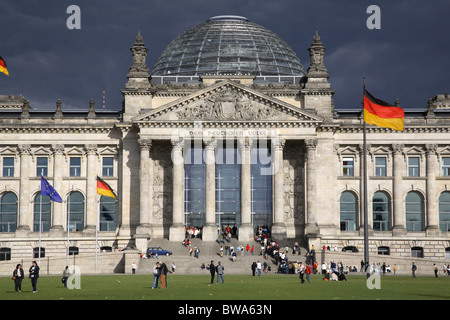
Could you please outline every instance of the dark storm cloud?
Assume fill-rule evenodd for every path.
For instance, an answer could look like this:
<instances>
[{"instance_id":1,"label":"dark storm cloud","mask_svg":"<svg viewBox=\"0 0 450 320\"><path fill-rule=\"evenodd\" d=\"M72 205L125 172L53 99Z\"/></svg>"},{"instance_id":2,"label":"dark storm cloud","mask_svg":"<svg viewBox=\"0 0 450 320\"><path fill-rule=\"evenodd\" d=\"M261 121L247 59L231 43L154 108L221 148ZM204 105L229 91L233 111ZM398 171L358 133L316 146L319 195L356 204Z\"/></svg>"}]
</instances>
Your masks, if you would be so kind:
<instances>
[{"instance_id":1,"label":"dark storm cloud","mask_svg":"<svg viewBox=\"0 0 450 320\"><path fill-rule=\"evenodd\" d=\"M171 40L187 29L203 22L211 16L226 14L242 15L276 33L288 43L297 54L306 70L309 64L308 48L317 29L326 48L325 63L329 72L331 85L336 91L334 98L336 108L359 108L361 104L362 77L366 76L366 83L372 93L387 101L393 101L398 97L403 107L425 107L428 99L436 94L448 92L450 63L448 58L449 44L448 39L450 6L447 1L345 1L251 0L207 1L203 0L109 1L19 1L10 0L2 2L2 18L0 22L0 55L7 61L10 77L0 74L0 94L21 94L28 98L33 107L54 110L56 99L61 98L63 102L63 109L76 108L87 109L90 98L95 98L97 108L101 108L103 87L107 92L107 108L120 109L122 98L120 90L125 87L126 74L131 63L130 48L138 31L143 34L146 45L149 49L147 64L151 69L157 58ZM67 30L66 25L66 9L71 3L81 7L81 30ZM381 30L369 30L366 26L366 9L371 3L381 7Z\"/></svg>"}]
</instances>

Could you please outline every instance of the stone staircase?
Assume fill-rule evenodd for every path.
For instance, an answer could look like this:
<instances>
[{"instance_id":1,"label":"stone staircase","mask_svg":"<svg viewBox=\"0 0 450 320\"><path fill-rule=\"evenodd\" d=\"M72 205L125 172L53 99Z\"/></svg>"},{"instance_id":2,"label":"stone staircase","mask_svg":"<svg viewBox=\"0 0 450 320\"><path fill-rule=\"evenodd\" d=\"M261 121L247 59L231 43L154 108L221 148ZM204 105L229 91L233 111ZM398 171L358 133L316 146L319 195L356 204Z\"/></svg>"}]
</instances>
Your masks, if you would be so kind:
<instances>
[{"instance_id":1,"label":"stone staircase","mask_svg":"<svg viewBox=\"0 0 450 320\"><path fill-rule=\"evenodd\" d=\"M194 249L197 245L200 250L199 257L190 256L188 248L177 242L170 242L166 239L151 240L148 244L149 247L161 247L166 250L170 250L173 254L169 256L159 256L158 258L140 259L136 274L152 274L153 267L157 261L163 261L170 270L173 262L176 267L176 274L209 274L208 269L201 270L202 262L206 266L213 260L216 265L220 261L224 268L226 274L251 274L251 266L253 262L260 261L262 264L265 260L272 269L271 273L276 273L276 268L275 261L269 256L266 260L261 254L261 244L255 241L240 241L233 238L230 243L220 244L217 242L206 242L199 239L191 239L191 244ZM219 254L221 244L225 249L225 245L232 245L236 248L239 245L246 247L247 243L254 246L254 250L253 255L237 253L236 261L234 263L231 256L224 253L223 258ZM281 243L282 251L285 251L285 246L289 245L289 251L288 258L300 261L305 261L305 256L306 250L304 246L301 247L301 255L292 256L292 246L296 240L286 240ZM297 240L301 246L302 244L302 243Z\"/></svg>"},{"instance_id":2,"label":"stone staircase","mask_svg":"<svg viewBox=\"0 0 450 320\"><path fill-rule=\"evenodd\" d=\"M270 257L267 259L260 255L261 249L261 245L254 241L240 241L236 239L232 239L230 243L225 243L236 247L243 244L244 248L247 244L254 247L254 255L238 254L235 262L232 261L231 256L227 255L220 257L219 253L219 249L221 245L225 248L225 244L220 244L216 242L206 242L199 239L191 239L192 247L198 246L200 250L199 259L189 255L188 248L177 242L171 242L166 239L151 240L148 244L149 247L161 247L174 253L169 256L161 256L157 259L152 258L148 259L139 259L137 274L144 274L151 275L154 266L157 261L166 263L170 271L173 261L176 266L176 274L189 274L208 275L209 271L205 269L201 271L202 262L207 266L213 259L216 265L219 260L225 268L225 274L251 274L251 264L259 260L261 262L266 261L268 265L272 268L271 274L275 274L277 269L274 260ZM443 259L409 258L393 256L383 256L373 255L369 258L371 262L380 263L384 262L392 266L396 263L399 268L397 273L409 275L412 262L413 260L418 267L417 275L432 275L433 271L433 263L437 264L439 268L439 274L442 274L441 270L443 263L448 263L448 261ZM360 271L360 262L363 257L363 253L336 252L317 250L314 259L320 264L324 261L328 263L329 261L343 262L344 266L356 266ZM279 243L282 251L285 251L286 244L289 248L288 258L292 261L297 261L306 262L306 242L299 239L288 239ZM296 240L301 248L301 255L292 256L292 247Z\"/></svg>"}]
</instances>

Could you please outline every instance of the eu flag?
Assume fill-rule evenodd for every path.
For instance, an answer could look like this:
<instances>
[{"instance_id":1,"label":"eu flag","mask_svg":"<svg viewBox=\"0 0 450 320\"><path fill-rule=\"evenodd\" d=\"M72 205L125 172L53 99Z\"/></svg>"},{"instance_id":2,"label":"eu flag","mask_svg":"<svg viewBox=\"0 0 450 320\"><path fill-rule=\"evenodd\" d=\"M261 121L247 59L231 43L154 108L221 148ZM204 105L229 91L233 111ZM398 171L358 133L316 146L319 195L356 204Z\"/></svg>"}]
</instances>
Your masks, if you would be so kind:
<instances>
[{"instance_id":1,"label":"eu flag","mask_svg":"<svg viewBox=\"0 0 450 320\"><path fill-rule=\"evenodd\" d=\"M43 195L49 196L51 200L61 203L63 201L62 200L60 196L57 192L42 175L41 178L41 196L45 196Z\"/></svg>"}]
</instances>

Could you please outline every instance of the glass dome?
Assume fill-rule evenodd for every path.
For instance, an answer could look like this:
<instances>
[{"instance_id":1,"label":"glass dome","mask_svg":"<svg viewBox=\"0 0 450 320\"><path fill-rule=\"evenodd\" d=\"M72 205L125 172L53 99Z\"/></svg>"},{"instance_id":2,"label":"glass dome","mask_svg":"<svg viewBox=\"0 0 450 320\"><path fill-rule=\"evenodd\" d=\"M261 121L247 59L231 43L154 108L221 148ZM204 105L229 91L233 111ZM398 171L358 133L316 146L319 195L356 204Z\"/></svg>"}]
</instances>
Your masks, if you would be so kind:
<instances>
[{"instance_id":1,"label":"glass dome","mask_svg":"<svg viewBox=\"0 0 450 320\"><path fill-rule=\"evenodd\" d=\"M303 76L304 72L299 60L295 53L281 38L271 31L240 16L216 16L184 32L173 40L160 55L153 69L152 76L190 76L236 74L260 76Z\"/></svg>"}]
</instances>

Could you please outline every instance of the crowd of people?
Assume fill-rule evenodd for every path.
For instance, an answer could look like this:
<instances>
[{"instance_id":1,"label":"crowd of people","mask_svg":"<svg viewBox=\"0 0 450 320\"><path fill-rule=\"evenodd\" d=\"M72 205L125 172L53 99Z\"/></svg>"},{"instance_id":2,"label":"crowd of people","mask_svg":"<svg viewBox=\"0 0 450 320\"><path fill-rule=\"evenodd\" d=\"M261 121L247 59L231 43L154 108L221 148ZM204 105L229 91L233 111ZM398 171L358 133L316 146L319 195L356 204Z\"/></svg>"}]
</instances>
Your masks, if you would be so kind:
<instances>
[{"instance_id":1,"label":"crowd of people","mask_svg":"<svg viewBox=\"0 0 450 320\"><path fill-rule=\"evenodd\" d=\"M186 227L185 237L186 239L195 238L201 238L202 234L202 228L201 228L197 226L191 226L187 228Z\"/></svg>"},{"instance_id":2,"label":"crowd of people","mask_svg":"<svg viewBox=\"0 0 450 320\"><path fill-rule=\"evenodd\" d=\"M229 225L227 226L223 226L222 228L218 227L217 232L218 232L218 236L217 241L220 245L220 243L226 243L224 242L230 243L230 242L232 238L237 236L237 226L235 225L231 227Z\"/></svg>"},{"instance_id":3,"label":"crowd of people","mask_svg":"<svg viewBox=\"0 0 450 320\"><path fill-rule=\"evenodd\" d=\"M443 264L442 270L443 274L449 277L450 277L450 264ZM438 277L439 269L439 267L435 264L433 264L434 276L437 277Z\"/></svg>"}]
</instances>

